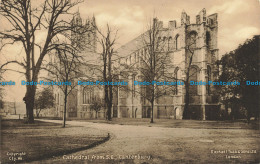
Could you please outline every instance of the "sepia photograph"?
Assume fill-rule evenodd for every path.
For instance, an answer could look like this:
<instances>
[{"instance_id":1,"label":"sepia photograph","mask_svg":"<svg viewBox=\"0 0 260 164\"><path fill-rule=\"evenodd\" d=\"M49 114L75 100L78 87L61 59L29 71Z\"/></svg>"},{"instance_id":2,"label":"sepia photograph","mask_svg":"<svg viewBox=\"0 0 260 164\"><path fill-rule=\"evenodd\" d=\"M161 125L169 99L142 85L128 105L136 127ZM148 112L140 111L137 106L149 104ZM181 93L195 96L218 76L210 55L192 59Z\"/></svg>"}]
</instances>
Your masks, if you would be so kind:
<instances>
[{"instance_id":1,"label":"sepia photograph","mask_svg":"<svg viewBox=\"0 0 260 164\"><path fill-rule=\"evenodd\" d=\"M260 43L260 0L105 0L0 0L0 164L66 164L187 164L227 164L231 163L246 164L256 164L260 163Z\"/></svg>"}]
</instances>

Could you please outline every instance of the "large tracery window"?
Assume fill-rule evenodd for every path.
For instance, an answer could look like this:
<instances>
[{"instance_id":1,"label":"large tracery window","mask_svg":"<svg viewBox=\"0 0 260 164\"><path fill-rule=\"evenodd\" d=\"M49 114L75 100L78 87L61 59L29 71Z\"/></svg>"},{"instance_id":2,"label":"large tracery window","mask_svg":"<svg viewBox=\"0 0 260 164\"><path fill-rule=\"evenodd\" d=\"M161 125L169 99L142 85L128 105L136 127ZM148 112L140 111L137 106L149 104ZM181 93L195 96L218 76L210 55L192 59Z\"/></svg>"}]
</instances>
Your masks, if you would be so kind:
<instances>
[{"instance_id":1,"label":"large tracery window","mask_svg":"<svg viewBox=\"0 0 260 164\"><path fill-rule=\"evenodd\" d=\"M93 88L91 88L85 87L83 90L83 104L88 104L92 103L92 101L94 97L94 92Z\"/></svg>"},{"instance_id":2,"label":"large tracery window","mask_svg":"<svg viewBox=\"0 0 260 164\"><path fill-rule=\"evenodd\" d=\"M190 81L198 82L198 77L197 79L198 75L198 69L195 67L191 67L189 75L190 75ZM191 95L197 95L198 91L198 85L189 85L189 91Z\"/></svg>"}]
</instances>

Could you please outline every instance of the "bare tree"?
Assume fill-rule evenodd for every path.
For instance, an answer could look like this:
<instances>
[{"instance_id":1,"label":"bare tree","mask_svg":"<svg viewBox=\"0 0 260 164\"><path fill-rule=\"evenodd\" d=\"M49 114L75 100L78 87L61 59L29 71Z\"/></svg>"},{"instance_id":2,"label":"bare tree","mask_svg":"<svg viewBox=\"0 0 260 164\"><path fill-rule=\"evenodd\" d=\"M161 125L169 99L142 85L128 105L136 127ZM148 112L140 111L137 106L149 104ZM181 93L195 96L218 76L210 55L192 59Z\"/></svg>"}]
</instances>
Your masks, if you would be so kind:
<instances>
[{"instance_id":1,"label":"bare tree","mask_svg":"<svg viewBox=\"0 0 260 164\"><path fill-rule=\"evenodd\" d=\"M158 21L155 17L148 26L147 31L142 36L141 41L143 52L143 56L140 56L140 65L138 68L141 75L144 81L150 83L141 88L141 90L135 90L135 92L139 93L144 99L148 100L151 106L151 118L150 122L153 123L154 121L154 106L155 100L162 96L166 94L166 90L170 88L167 85L161 86L156 83L162 80L166 80L167 68L167 59L169 62L169 53L167 45L168 41L163 33L162 27L162 23Z\"/></svg>"},{"instance_id":2,"label":"bare tree","mask_svg":"<svg viewBox=\"0 0 260 164\"><path fill-rule=\"evenodd\" d=\"M100 39L98 41L102 48L101 51L101 59L103 63L103 67L102 71L103 77L102 76L104 82L111 82L113 81L112 66L112 57L114 54L114 48L117 35L117 31L113 31L108 24L107 24L105 33L102 33L97 27L98 34L100 35ZM106 118L110 121L112 119L111 115L112 111L113 95L113 86L111 85L104 85L105 101L105 102L107 109L107 114Z\"/></svg>"},{"instance_id":3,"label":"bare tree","mask_svg":"<svg viewBox=\"0 0 260 164\"><path fill-rule=\"evenodd\" d=\"M61 52L59 48L57 51L57 55L58 63L56 62L49 63L46 70L48 70L54 77L49 78L48 80L53 80L53 79L57 82L61 82L62 84L57 85L58 87L62 92L64 96L64 101L63 120L63 127L65 127L66 123L67 106L67 102L69 94L70 94L77 85L76 79L80 78L79 77L80 71L81 57L78 52L74 51L70 52L64 50L62 51Z\"/></svg>"},{"instance_id":4,"label":"bare tree","mask_svg":"<svg viewBox=\"0 0 260 164\"><path fill-rule=\"evenodd\" d=\"M16 43L23 45L24 54L25 54L22 61L14 60L3 64L0 69L4 68L7 64L13 63L17 64L26 70L24 73L27 81L30 82L32 81L37 82L39 73L44 59L47 54L54 50L60 49L61 52L73 49L70 44L67 44L62 41L65 39L70 39L70 32L74 30L77 32L83 32L72 26L69 21L62 19L63 16L68 16L70 13L70 9L76 5L81 2L78 0L46 0L40 5L35 4L33 5L31 0L2 0L0 7L0 15L4 17L10 25L10 28L8 30L0 32L0 40L2 45L0 50L6 45L12 45ZM33 111L36 89L36 85L26 85L26 92L25 96L23 100L25 101L28 120L29 124L34 122ZM37 35L37 32L46 32L46 36L41 42L37 42L37 39L42 36Z\"/></svg>"}]
</instances>

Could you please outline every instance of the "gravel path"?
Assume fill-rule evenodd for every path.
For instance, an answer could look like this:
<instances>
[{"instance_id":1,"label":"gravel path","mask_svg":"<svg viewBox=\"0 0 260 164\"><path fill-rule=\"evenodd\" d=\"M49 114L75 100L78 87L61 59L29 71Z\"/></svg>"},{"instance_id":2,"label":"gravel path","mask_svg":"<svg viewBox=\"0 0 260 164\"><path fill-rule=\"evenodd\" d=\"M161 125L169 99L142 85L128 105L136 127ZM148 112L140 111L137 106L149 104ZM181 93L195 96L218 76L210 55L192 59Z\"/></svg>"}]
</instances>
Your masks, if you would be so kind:
<instances>
[{"instance_id":1,"label":"gravel path","mask_svg":"<svg viewBox=\"0 0 260 164\"><path fill-rule=\"evenodd\" d=\"M68 121L67 124L77 126L81 126L94 128L111 133L111 139L107 142L91 149L59 157L38 162L36 163L234 163L256 162L259 161L259 131L242 129L201 129L179 128L147 127L143 126L121 125L84 122ZM256 152L241 154L211 152L221 150L256 150ZM62 121L54 120L41 120L44 121L55 122L59 123ZM237 158L233 158L235 154Z\"/></svg>"}]
</instances>

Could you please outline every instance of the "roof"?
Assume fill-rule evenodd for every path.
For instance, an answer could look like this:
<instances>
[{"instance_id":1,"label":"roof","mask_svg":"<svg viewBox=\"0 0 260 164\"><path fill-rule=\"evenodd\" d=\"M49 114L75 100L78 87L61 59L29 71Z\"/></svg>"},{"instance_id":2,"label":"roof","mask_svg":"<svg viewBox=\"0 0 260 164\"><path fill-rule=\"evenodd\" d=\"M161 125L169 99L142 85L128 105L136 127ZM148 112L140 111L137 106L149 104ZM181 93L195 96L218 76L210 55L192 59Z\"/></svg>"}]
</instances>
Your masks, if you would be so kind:
<instances>
[{"instance_id":1,"label":"roof","mask_svg":"<svg viewBox=\"0 0 260 164\"><path fill-rule=\"evenodd\" d=\"M130 41L124 45L122 46L118 49L116 51L115 59L122 58L124 58L129 55L144 47L144 38L148 36L145 34L149 31L147 31L143 33L134 39ZM160 31L163 32L159 35L162 37L167 36L169 36L169 30L168 28L164 28Z\"/></svg>"}]
</instances>

